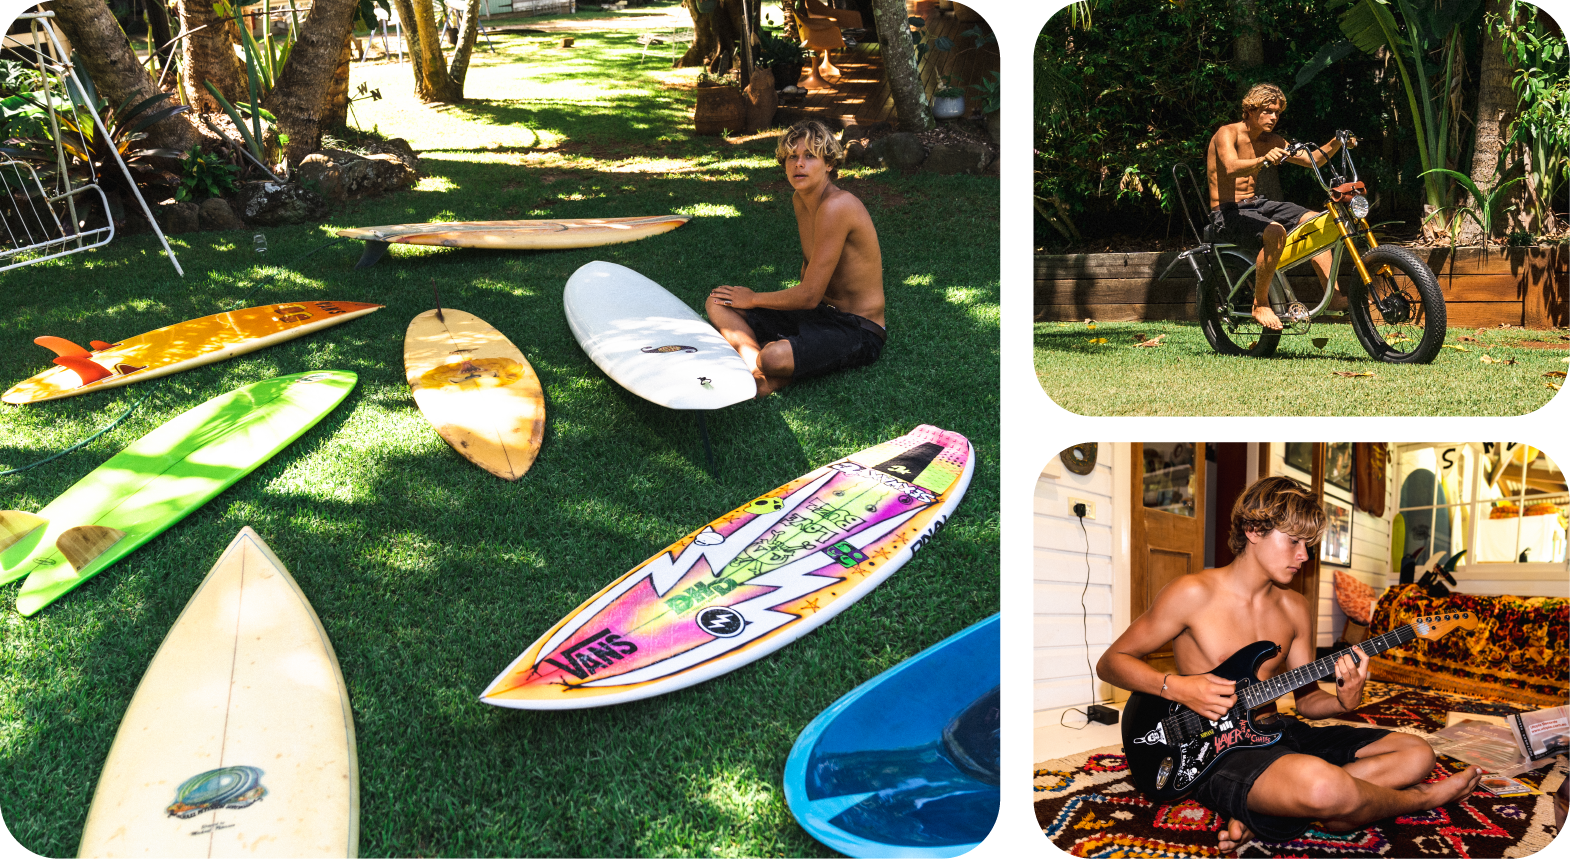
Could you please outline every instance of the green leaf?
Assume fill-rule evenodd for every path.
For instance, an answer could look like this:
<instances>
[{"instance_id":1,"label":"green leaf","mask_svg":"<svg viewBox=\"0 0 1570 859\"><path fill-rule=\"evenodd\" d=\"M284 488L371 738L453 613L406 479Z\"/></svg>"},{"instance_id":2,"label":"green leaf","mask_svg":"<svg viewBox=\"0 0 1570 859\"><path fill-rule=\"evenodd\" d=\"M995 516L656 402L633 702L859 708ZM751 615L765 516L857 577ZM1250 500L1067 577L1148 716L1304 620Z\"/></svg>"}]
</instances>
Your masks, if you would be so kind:
<instances>
[{"instance_id":1,"label":"green leaf","mask_svg":"<svg viewBox=\"0 0 1570 859\"><path fill-rule=\"evenodd\" d=\"M1343 38L1327 44L1298 71L1292 92L1296 91L1328 67L1349 55L1356 47L1350 40Z\"/></svg>"}]
</instances>

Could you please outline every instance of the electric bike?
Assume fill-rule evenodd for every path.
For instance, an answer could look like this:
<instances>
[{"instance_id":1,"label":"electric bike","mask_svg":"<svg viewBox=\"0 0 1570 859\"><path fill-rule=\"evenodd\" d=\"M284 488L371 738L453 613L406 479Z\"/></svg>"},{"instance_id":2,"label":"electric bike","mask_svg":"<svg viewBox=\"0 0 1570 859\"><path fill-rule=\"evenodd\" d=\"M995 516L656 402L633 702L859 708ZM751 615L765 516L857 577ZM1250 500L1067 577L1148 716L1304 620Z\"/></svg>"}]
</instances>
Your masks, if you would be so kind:
<instances>
[{"instance_id":1,"label":"electric bike","mask_svg":"<svg viewBox=\"0 0 1570 859\"><path fill-rule=\"evenodd\" d=\"M1440 352L1446 333L1446 306L1435 275L1419 258L1403 247L1379 244L1366 220L1370 207L1365 183L1359 181L1350 151L1357 141L1348 130L1335 132L1341 144L1338 166L1328 157L1311 169L1328 197L1324 212L1290 230L1268 292L1270 302L1284 328L1268 330L1252 317L1255 282L1255 254L1217 240L1216 227L1207 219L1195 221L1178 170L1186 172L1195 197L1209 204L1188 165L1174 165L1173 174L1185 215L1199 244L1183 252L1160 277L1164 280L1179 263L1188 262L1197 280L1197 301L1202 330L1212 347L1220 354L1268 357L1274 353L1283 335L1306 335L1316 317L1341 315L1329 310L1343 259L1349 257L1358 277L1346 285L1352 328L1360 344L1373 358L1390 363L1428 363ZM1285 274L1330 249L1330 282L1316 305L1311 308L1297 298ZM1287 155L1322 152L1314 143L1290 143ZM1208 215L1208 204L1199 212Z\"/></svg>"}]
</instances>

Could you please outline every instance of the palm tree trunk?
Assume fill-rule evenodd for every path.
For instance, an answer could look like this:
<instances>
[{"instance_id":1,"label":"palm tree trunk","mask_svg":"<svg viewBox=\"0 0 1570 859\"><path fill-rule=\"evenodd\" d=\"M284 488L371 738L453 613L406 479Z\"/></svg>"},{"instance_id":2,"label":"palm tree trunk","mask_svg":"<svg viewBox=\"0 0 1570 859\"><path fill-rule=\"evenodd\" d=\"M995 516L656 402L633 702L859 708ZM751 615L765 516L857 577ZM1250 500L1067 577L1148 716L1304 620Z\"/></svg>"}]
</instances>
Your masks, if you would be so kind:
<instances>
[{"instance_id":1,"label":"palm tree trunk","mask_svg":"<svg viewBox=\"0 0 1570 859\"><path fill-rule=\"evenodd\" d=\"M182 85L187 102L197 113L215 113L223 110L203 84L210 81L232 104L239 101L250 102L245 67L232 48L239 36L233 20L218 17L212 0L177 0L177 12L183 30L190 34L179 44L182 56L181 71Z\"/></svg>"},{"instance_id":2,"label":"palm tree trunk","mask_svg":"<svg viewBox=\"0 0 1570 859\"><path fill-rule=\"evenodd\" d=\"M1474 142L1470 175L1479 188L1488 191L1509 172L1503 160L1503 146L1510 123L1515 114L1516 99L1510 85L1513 72L1502 51L1502 41L1490 26L1485 28L1481 44L1481 66L1479 75ZM1505 16L1509 10L1508 0L1486 0L1484 16ZM1472 244L1482 240L1483 234L1476 224L1469 221L1460 234L1462 243ZM1507 218L1497 215L1499 211L1509 207L1509 201L1500 201L1490 232L1497 235ZM1518 203L1524 202L1525 189L1518 185L1513 199Z\"/></svg>"},{"instance_id":3,"label":"palm tree trunk","mask_svg":"<svg viewBox=\"0 0 1570 859\"><path fill-rule=\"evenodd\" d=\"M887 77L894 101L900 130L910 132L928 131L935 127L917 65L914 44L907 21L907 10L904 0L874 0L874 15Z\"/></svg>"},{"instance_id":4,"label":"palm tree trunk","mask_svg":"<svg viewBox=\"0 0 1570 859\"><path fill-rule=\"evenodd\" d=\"M352 55L351 46L353 37L352 32L346 35L333 80L328 91L324 106L321 128L334 130L341 129L347 124L349 77Z\"/></svg>"},{"instance_id":5,"label":"palm tree trunk","mask_svg":"<svg viewBox=\"0 0 1570 859\"><path fill-rule=\"evenodd\" d=\"M462 101L462 90L471 56L476 43L479 26L481 0L468 0L464 18L464 25L449 68L449 76L456 84L458 91L458 101Z\"/></svg>"},{"instance_id":6,"label":"palm tree trunk","mask_svg":"<svg viewBox=\"0 0 1570 859\"><path fill-rule=\"evenodd\" d=\"M415 42L411 47L411 59L422 67L416 74L416 95L422 102L455 103L462 101L462 88L452 77L446 64L441 45L441 33L437 26L433 5L426 0L410 3L405 0L397 0L406 38L412 31ZM412 18L403 18L406 8Z\"/></svg>"},{"instance_id":7,"label":"palm tree trunk","mask_svg":"<svg viewBox=\"0 0 1570 859\"><path fill-rule=\"evenodd\" d=\"M276 117L279 132L288 138L284 150L286 161L296 165L319 147L328 92L334 79L350 33L357 0L317 0L304 23L281 75L262 105Z\"/></svg>"},{"instance_id":8,"label":"palm tree trunk","mask_svg":"<svg viewBox=\"0 0 1570 859\"><path fill-rule=\"evenodd\" d=\"M80 61L78 73L90 76L100 96L112 105L118 105L129 99L136 103L159 93L153 81L131 49L128 39L103 0L54 0L52 6L59 28L75 48ZM182 114L167 119L147 129L149 146L185 150L200 142L202 138L190 120Z\"/></svg>"}]
</instances>

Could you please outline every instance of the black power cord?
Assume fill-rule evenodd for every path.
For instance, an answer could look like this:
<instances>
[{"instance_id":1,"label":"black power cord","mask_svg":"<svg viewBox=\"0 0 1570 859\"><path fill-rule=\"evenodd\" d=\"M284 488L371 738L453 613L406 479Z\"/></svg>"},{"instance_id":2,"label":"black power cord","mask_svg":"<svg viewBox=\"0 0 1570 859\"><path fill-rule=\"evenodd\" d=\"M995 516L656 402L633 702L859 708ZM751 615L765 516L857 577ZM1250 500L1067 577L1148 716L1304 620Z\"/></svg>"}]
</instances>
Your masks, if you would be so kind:
<instances>
[{"instance_id":1,"label":"black power cord","mask_svg":"<svg viewBox=\"0 0 1570 859\"><path fill-rule=\"evenodd\" d=\"M1086 504L1082 502L1075 504L1072 509L1080 524L1085 545L1086 578L1081 597L1083 637L1085 646L1085 655L1091 687L1091 703L1085 711L1068 707L1060 717L1060 724L1078 730L1082 729L1092 721L1104 724L1116 724L1118 720L1117 710L1094 703L1096 699L1094 669L1089 660L1090 647L1088 641L1088 607L1085 602L1091 575L1088 534L1084 521L1088 511ZM1067 726L1063 719L1069 711L1079 712L1086 716L1087 723L1076 726Z\"/></svg>"}]
</instances>

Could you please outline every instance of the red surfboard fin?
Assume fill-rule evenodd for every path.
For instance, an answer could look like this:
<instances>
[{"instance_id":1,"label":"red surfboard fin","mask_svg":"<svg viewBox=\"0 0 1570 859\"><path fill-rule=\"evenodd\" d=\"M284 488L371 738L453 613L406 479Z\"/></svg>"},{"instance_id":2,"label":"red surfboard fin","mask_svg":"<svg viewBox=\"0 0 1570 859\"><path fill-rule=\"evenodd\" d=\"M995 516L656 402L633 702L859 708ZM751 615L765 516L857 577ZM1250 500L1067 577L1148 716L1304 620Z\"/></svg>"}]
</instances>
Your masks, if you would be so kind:
<instances>
[{"instance_id":1,"label":"red surfboard fin","mask_svg":"<svg viewBox=\"0 0 1570 859\"><path fill-rule=\"evenodd\" d=\"M116 344L109 343L99 340L91 340L90 344L95 351L101 351L112 347Z\"/></svg>"},{"instance_id":2,"label":"red surfboard fin","mask_svg":"<svg viewBox=\"0 0 1570 859\"><path fill-rule=\"evenodd\" d=\"M5 510L0 512L0 551L10 547L41 526L47 524L47 520L34 514L19 511Z\"/></svg>"},{"instance_id":3,"label":"red surfboard fin","mask_svg":"<svg viewBox=\"0 0 1570 859\"><path fill-rule=\"evenodd\" d=\"M89 565L105 551L126 536L126 532L103 526L85 525L69 529L57 539L56 546L75 571L79 572Z\"/></svg>"},{"instance_id":4,"label":"red surfboard fin","mask_svg":"<svg viewBox=\"0 0 1570 859\"><path fill-rule=\"evenodd\" d=\"M66 367L76 373L79 377L83 386L98 380L112 375L110 371L86 357L63 354L53 359L53 363Z\"/></svg>"},{"instance_id":5,"label":"red surfboard fin","mask_svg":"<svg viewBox=\"0 0 1570 859\"><path fill-rule=\"evenodd\" d=\"M35 338L35 344L45 347L62 357L88 357L89 351L71 341L55 336L46 335Z\"/></svg>"}]
</instances>

